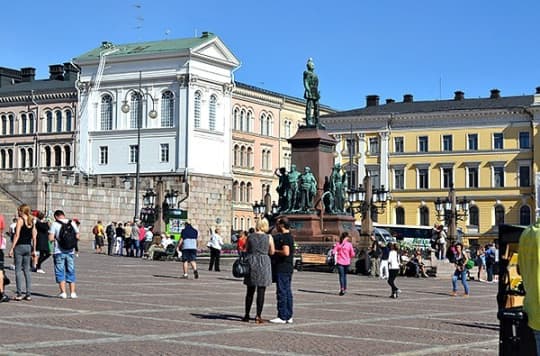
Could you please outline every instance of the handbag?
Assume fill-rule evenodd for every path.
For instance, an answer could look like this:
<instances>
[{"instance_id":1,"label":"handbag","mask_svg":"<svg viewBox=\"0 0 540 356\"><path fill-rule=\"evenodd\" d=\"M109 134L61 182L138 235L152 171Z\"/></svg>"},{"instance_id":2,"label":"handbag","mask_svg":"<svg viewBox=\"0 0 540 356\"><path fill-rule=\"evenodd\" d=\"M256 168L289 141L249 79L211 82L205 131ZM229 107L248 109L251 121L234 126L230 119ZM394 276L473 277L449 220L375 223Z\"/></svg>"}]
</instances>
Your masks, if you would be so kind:
<instances>
[{"instance_id":1,"label":"handbag","mask_svg":"<svg viewBox=\"0 0 540 356\"><path fill-rule=\"evenodd\" d=\"M4 271L3 280L3 285L4 287L10 284L11 282L10 280L6 275Z\"/></svg>"},{"instance_id":2,"label":"handbag","mask_svg":"<svg viewBox=\"0 0 540 356\"><path fill-rule=\"evenodd\" d=\"M242 255L237 258L233 264L232 269L233 276L237 278L242 278L248 276L250 273L250 267L249 263L246 258Z\"/></svg>"},{"instance_id":3,"label":"handbag","mask_svg":"<svg viewBox=\"0 0 540 356\"><path fill-rule=\"evenodd\" d=\"M336 255L333 250L329 250L326 257L326 264L330 265L332 266L336 264Z\"/></svg>"}]
</instances>

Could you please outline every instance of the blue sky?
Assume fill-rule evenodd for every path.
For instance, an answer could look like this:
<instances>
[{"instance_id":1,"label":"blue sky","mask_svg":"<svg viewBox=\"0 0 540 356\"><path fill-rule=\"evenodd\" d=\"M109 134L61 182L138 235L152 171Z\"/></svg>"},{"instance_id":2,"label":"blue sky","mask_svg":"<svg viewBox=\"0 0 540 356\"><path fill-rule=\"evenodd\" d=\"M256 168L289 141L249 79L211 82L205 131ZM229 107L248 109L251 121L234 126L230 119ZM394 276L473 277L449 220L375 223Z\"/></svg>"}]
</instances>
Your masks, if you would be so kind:
<instances>
[{"instance_id":1,"label":"blue sky","mask_svg":"<svg viewBox=\"0 0 540 356\"><path fill-rule=\"evenodd\" d=\"M364 107L366 94L378 94L382 102L387 98L402 100L403 94L410 93L418 100L450 99L456 90L463 90L467 98L487 97L490 89L499 88L503 96L532 94L540 84L540 44L539 25L540 1L464 0L443 1L431 0L315 0L311 1L295 0L228 0L183 1L179 0L40 1L10 1L2 4L2 13L0 66L12 68L36 67L38 79L48 77L48 65L65 62L99 45L104 40L121 43L190 37L207 30L216 33L241 61L243 66L236 71L236 79L251 85L297 97L303 96L302 76L307 58L313 57L320 82L321 102L340 110Z\"/></svg>"}]
</instances>

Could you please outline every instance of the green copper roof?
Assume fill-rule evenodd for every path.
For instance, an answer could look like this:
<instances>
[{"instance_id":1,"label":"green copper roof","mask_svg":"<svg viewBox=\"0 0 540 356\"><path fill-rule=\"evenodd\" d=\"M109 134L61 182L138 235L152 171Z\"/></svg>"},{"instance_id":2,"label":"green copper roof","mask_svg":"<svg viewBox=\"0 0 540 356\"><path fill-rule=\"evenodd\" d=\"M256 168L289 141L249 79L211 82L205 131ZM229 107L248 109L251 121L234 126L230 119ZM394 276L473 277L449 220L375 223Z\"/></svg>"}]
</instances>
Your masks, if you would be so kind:
<instances>
[{"instance_id":1,"label":"green copper roof","mask_svg":"<svg viewBox=\"0 0 540 356\"><path fill-rule=\"evenodd\" d=\"M117 50L107 55L107 57L120 57L144 54L158 54L180 52L197 47L216 38L216 35L210 32L203 32L202 37L191 38L175 39L125 44L114 44L110 42L103 42L101 46L79 56L74 58L74 62L81 61L99 60L100 53L103 51L117 49Z\"/></svg>"}]
</instances>

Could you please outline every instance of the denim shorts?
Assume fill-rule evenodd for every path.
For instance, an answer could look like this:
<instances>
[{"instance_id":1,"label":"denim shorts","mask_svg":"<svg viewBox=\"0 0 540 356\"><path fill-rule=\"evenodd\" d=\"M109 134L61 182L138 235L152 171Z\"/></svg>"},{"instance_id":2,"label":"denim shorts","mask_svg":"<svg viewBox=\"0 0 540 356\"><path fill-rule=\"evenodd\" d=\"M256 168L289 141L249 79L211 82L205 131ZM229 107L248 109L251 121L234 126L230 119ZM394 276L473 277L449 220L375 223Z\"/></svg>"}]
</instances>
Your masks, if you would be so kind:
<instances>
[{"instance_id":1,"label":"denim shorts","mask_svg":"<svg viewBox=\"0 0 540 356\"><path fill-rule=\"evenodd\" d=\"M75 268L74 255L69 253L59 253L54 255L54 264L55 278L57 283L63 282L72 283L76 282Z\"/></svg>"},{"instance_id":2,"label":"denim shorts","mask_svg":"<svg viewBox=\"0 0 540 356\"><path fill-rule=\"evenodd\" d=\"M197 254L197 250L195 249L183 249L182 252L182 262L189 262L196 261Z\"/></svg>"}]
</instances>

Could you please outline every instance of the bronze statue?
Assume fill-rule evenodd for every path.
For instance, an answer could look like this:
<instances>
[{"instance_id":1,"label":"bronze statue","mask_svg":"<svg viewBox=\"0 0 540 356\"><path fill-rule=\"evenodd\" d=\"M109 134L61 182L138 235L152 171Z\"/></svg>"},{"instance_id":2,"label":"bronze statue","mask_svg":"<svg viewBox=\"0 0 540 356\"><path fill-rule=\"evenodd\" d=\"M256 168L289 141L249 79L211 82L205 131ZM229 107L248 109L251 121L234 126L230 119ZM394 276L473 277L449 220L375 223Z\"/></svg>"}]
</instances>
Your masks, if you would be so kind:
<instances>
[{"instance_id":1,"label":"bronze statue","mask_svg":"<svg viewBox=\"0 0 540 356\"><path fill-rule=\"evenodd\" d=\"M314 72L314 64L311 58L309 58L306 65L308 69L304 71L303 75L304 89L305 87L304 97L306 100L306 108L305 112L306 116L306 123L308 127L315 127L319 126L319 104L320 94L318 88L318 76Z\"/></svg>"},{"instance_id":2,"label":"bronze statue","mask_svg":"<svg viewBox=\"0 0 540 356\"><path fill-rule=\"evenodd\" d=\"M317 189L317 183L315 178L311 171L310 167L304 167L304 173L300 176L301 181L300 188L300 211L308 211L313 209L313 202Z\"/></svg>"},{"instance_id":3,"label":"bronze statue","mask_svg":"<svg viewBox=\"0 0 540 356\"><path fill-rule=\"evenodd\" d=\"M343 213L345 208L345 204L347 187L347 178L346 174L341 174L341 167L340 163L336 163L332 169L332 173L330 179L330 191L333 193L334 203L333 209L335 213Z\"/></svg>"},{"instance_id":4,"label":"bronze statue","mask_svg":"<svg viewBox=\"0 0 540 356\"><path fill-rule=\"evenodd\" d=\"M290 183L289 185L288 175L284 166L275 170L274 174L279 177L279 181L278 186L276 190L278 194L278 203L280 212L285 212L288 208L288 193L290 189Z\"/></svg>"},{"instance_id":5,"label":"bronze statue","mask_svg":"<svg viewBox=\"0 0 540 356\"><path fill-rule=\"evenodd\" d=\"M296 169L296 165L292 163L290 170L287 175L288 184L287 199L286 197L287 203L287 207L286 212L292 212L297 210L297 205L299 198L299 185L300 173Z\"/></svg>"}]
</instances>

